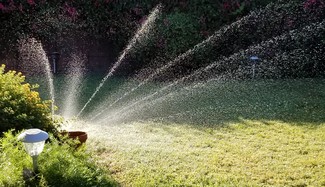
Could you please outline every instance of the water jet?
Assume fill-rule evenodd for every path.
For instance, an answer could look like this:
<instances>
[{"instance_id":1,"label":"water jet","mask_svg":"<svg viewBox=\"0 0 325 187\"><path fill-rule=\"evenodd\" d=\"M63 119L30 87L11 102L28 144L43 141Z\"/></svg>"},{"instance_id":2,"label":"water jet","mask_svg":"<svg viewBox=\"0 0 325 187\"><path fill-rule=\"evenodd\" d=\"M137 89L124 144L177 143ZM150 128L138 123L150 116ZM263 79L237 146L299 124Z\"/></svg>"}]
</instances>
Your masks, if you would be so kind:
<instances>
[{"instance_id":1,"label":"water jet","mask_svg":"<svg viewBox=\"0 0 325 187\"><path fill-rule=\"evenodd\" d=\"M304 65L310 59L321 62L323 49L309 44L321 40L321 36L324 32L324 20L316 20L312 23L300 21L288 28L283 25L272 28L270 32L265 32L274 18L277 23L286 15L296 15L306 20L299 8L293 7L288 14L286 3L270 4L264 9L254 11L248 15L232 23L221 28L201 42L171 60L166 61L145 78L140 80L129 78L125 85L111 85L114 79L114 72L118 71L125 58L132 53L139 44L143 44L148 38L162 7L157 6L126 46L108 72L95 88L92 77L87 77L85 65L87 56L81 51L70 53L68 72L63 79L65 79L64 83L59 86L63 90L60 96L62 105L60 113L67 118L72 118L76 116L79 120L106 123L111 120L123 122L124 118L128 118L129 114L138 114L132 119L140 121L145 114L140 113L146 108L157 108L156 116L163 115L171 104L164 106L158 104L170 99L177 98L180 93L189 95L193 95L210 82L224 82L228 80L243 80L259 78L277 78L290 75L286 72L304 72ZM158 82L158 77L165 76L189 63L188 59L194 58L207 50L215 50L215 59L204 61L186 73L174 76L178 78ZM53 74L57 73L58 52L51 54ZM174 113L192 115L186 103L191 101L184 101L184 106ZM258 36L252 33L253 37L248 34L252 29L257 32L266 34ZM228 43L238 43L241 48L232 46ZM207 111L210 107L200 107ZM258 73L255 72L258 60ZM245 40L242 45L240 40ZM195 109L196 113L201 110ZM60 77L56 74L54 78ZM52 96L54 102L54 91ZM150 118L150 113L146 119ZM242 37L233 37L237 35Z\"/></svg>"}]
</instances>

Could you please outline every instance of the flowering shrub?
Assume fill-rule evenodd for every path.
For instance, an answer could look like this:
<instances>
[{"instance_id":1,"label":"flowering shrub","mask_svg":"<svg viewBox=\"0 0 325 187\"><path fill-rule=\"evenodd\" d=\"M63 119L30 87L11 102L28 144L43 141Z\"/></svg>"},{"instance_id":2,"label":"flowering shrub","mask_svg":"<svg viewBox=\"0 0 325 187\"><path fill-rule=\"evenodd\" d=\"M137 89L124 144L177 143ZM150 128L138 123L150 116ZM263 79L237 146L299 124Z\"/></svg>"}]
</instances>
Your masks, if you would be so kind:
<instances>
[{"instance_id":1,"label":"flowering shrub","mask_svg":"<svg viewBox=\"0 0 325 187\"><path fill-rule=\"evenodd\" d=\"M39 128L51 132L55 131L55 127L52 121L50 105L50 101L42 101L39 96L38 92L34 91L36 87L35 85L31 86L31 85L25 82L25 77L20 73L16 73L15 71L11 71L5 72L5 67L3 64L0 68L0 132L4 132L11 129L19 130L29 128Z\"/></svg>"},{"instance_id":2,"label":"flowering shrub","mask_svg":"<svg viewBox=\"0 0 325 187\"><path fill-rule=\"evenodd\" d=\"M325 4L325 2L321 0L307 0L303 3L304 9L308 10L315 9L319 9L324 8Z\"/></svg>"}]
</instances>

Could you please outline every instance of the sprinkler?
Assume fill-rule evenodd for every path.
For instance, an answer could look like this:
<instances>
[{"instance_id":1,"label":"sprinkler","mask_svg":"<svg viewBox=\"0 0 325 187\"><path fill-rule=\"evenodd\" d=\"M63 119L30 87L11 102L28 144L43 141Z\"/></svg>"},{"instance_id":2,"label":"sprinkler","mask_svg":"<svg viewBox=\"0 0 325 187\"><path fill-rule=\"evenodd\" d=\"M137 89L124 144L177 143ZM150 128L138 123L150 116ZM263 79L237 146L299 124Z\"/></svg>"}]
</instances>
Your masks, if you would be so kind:
<instances>
[{"instance_id":1,"label":"sprinkler","mask_svg":"<svg viewBox=\"0 0 325 187\"><path fill-rule=\"evenodd\" d=\"M60 55L58 52L53 52L50 54L52 61L52 70L55 75L57 72L57 63L59 59Z\"/></svg>"}]
</instances>

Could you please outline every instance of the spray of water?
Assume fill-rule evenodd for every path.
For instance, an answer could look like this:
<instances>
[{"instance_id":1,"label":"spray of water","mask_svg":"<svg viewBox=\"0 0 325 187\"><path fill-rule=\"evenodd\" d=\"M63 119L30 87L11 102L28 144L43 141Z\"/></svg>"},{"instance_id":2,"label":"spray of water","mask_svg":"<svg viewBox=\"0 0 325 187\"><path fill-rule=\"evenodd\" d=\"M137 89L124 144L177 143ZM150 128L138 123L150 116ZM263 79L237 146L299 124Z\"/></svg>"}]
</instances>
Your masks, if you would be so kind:
<instances>
[{"instance_id":1,"label":"spray of water","mask_svg":"<svg viewBox=\"0 0 325 187\"><path fill-rule=\"evenodd\" d=\"M18 46L21 61L20 65L22 70L27 71L24 73L28 76L45 76L47 83L48 91L50 95L50 99L52 100L51 108L52 114L52 119L54 114L55 98L54 92L53 77L52 75L49 61L43 48L41 43L39 42L34 38L22 38L24 39L20 39L19 44L19 48Z\"/></svg>"},{"instance_id":2,"label":"spray of water","mask_svg":"<svg viewBox=\"0 0 325 187\"><path fill-rule=\"evenodd\" d=\"M273 54L276 54L281 60L284 55L283 50L275 44L286 42L291 45L297 45L298 39L293 42L288 42L288 38L296 38L297 34L301 39L299 32L291 31L290 37L287 35L283 35L273 38L269 41L264 42L237 53L230 53L232 54L229 58L219 57L217 62L211 64L206 67L199 70L188 76L183 77L157 91L131 104L127 107L122 109L122 112L142 103L147 100L152 98L160 93L164 93L171 88L188 79L198 76L209 76L215 72L219 74L232 68L233 78L247 75L249 68L243 69L240 67L236 67L241 61L245 61L250 54L259 54L267 60L262 62L264 63L265 67L272 67L265 64L270 59L265 58L265 51L273 50ZM139 84L110 104L110 106L96 114L91 120L93 120L106 111L111 107L136 90L156 77L162 74L171 68L186 60L190 56L195 55L197 51L201 50L207 46L220 42L222 46L229 35L228 33L245 28L247 24L258 25L258 21L265 19L270 12L274 14L273 8L254 12L232 24L224 27L211 36L206 40L198 44L191 49L187 51L165 65L158 69L146 79ZM45 53L41 45L32 39L28 42L34 47L28 47L27 41L21 41L21 47L20 52L22 57L21 59L28 62L22 63L23 69L27 70L28 73L44 73L48 77L49 92L53 101L52 106L52 112L54 109L54 93L52 76L50 70L49 65L46 58ZM150 15L147 20L138 31L121 54L109 72L100 83L96 90L78 114L78 117L80 115L95 96L109 77L112 76L115 71L126 57L137 44L146 38L152 27L153 23L157 16L160 7L158 6ZM63 115L70 116L77 112L75 110L70 108L75 107L75 100L77 96L74 92L80 83L83 76L83 71L80 72L78 67L71 67L70 71L79 70L77 72L72 74L77 76L71 76L67 84L69 88L65 94L68 99L65 103ZM303 50L296 49L292 47L293 52L285 54L287 55L297 55L298 53L309 54ZM303 35L313 35L316 30L314 25L311 25L309 31ZM79 64L74 61L83 61L79 59L80 60L72 60L74 64ZM268 37L263 35L261 38ZM319 26L323 28L323 24ZM296 33L295 35L291 33Z\"/></svg>"},{"instance_id":3,"label":"spray of water","mask_svg":"<svg viewBox=\"0 0 325 187\"><path fill-rule=\"evenodd\" d=\"M279 54L274 56L279 60L278 56L284 57L284 59L288 59L288 57L299 57L297 58L290 58L294 63L294 60L305 59L301 58L301 54L306 55L302 49L299 49L300 45L296 45L303 41L300 39L306 38L307 34L311 39L313 36L317 36L324 30L325 24L325 20L321 22L313 24L307 26L302 29L297 29L273 38L256 45L254 45L245 50L242 50L228 57L224 57L220 60L213 63L203 68L197 70L191 74L183 77L164 87L155 92L132 103L133 104L128 103L128 105L117 112L114 113L114 116L110 115L99 122L104 121L108 119L116 118L121 118L125 117L125 113L130 112L130 109L136 106L138 110L141 110L140 103L151 104L155 101L146 102L148 100L159 94L167 91L171 88L183 82L188 79L198 76L200 77L205 76L205 80L207 76L211 76L211 70L217 71L226 66L228 67L233 65L236 66L233 72L226 71L224 72L220 72L216 75L218 80L225 79L226 77L234 79L235 77L240 78L244 75L248 75L250 72L250 68L241 69L241 65L240 61L244 61L248 58L250 54L258 54L262 56L266 56L269 51ZM282 51L281 47L285 42L287 50L291 48L293 51L289 53ZM263 63L270 63L270 59L265 58ZM91 119L94 120L98 115ZM189 87L184 89L188 91ZM270 49L267 51L264 49ZM207 83L211 81L207 81Z\"/></svg>"},{"instance_id":4,"label":"spray of water","mask_svg":"<svg viewBox=\"0 0 325 187\"><path fill-rule=\"evenodd\" d=\"M76 106L77 104L77 99L80 95L80 91L79 90L86 71L85 67L86 55L85 55L80 52L74 52L70 57L68 65L67 70L69 73L65 79L65 84L66 86L64 95L66 99L63 105L63 113L62 111L63 116L67 119L73 117L77 112Z\"/></svg>"},{"instance_id":5,"label":"spray of water","mask_svg":"<svg viewBox=\"0 0 325 187\"><path fill-rule=\"evenodd\" d=\"M138 89L142 86L146 84L152 80L156 77L161 74L167 70L171 67L175 65L179 62L183 60L189 56L194 54L194 52L203 48L213 40L218 34L210 36L208 39L207 39L200 43L196 45L191 49L180 55L173 60L169 62L165 65L160 68L159 68L146 79L144 80L136 86L129 91L124 93L121 97L117 99L109 105L106 109L99 112L90 120L96 119L95 118L100 115L104 112L110 109L110 107L111 107L118 102Z\"/></svg>"},{"instance_id":6,"label":"spray of water","mask_svg":"<svg viewBox=\"0 0 325 187\"><path fill-rule=\"evenodd\" d=\"M93 99L109 77L111 77L117 68L119 67L123 60L126 56L131 50L131 49L135 47L136 43L140 42L141 43L146 39L150 32L153 27L155 21L159 15L161 9L161 5L157 5L153 11L150 14L147 19L136 33L127 46L123 51L116 62L110 70L108 74L104 77L95 91L88 101L86 103L78 114L77 117L82 113L87 106L92 100Z\"/></svg>"},{"instance_id":7,"label":"spray of water","mask_svg":"<svg viewBox=\"0 0 325 187\"><path fill-rule=\"evenodd\" d=\"M252 24L252 20L256 21L258 17L265 16L264 14L269 11L270 8L273 8L270 6L264 10L260 10L256 12L252 12L250 15L246 16L235 22L222 28L212 35L205 40L196 45L191 49L188 50L184 53L176 57L174 60L170 61L161 67L151 74L144 80L136 86L129 91L124 93L124 94L113 102L105 109L98 112L92 119L92 120L111 108L112 106L135 91L155 78L181 62L185 60L189 57L196 54L196 52L197 52L207 47L219 42L222 43L227 33L231 33L237 30L241 30L241 29L245 28L248 23Z\"/></svg>"}]
</instances>

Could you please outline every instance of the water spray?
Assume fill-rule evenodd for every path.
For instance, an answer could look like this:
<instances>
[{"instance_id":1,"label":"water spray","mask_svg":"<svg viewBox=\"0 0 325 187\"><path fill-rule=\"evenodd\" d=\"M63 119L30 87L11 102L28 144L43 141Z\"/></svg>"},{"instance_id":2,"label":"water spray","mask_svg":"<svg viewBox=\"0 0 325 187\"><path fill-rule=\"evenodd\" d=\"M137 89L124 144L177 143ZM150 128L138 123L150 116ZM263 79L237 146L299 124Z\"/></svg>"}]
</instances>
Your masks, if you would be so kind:
<instances>
[{"instance_id":1,"label":"water spray","mask_svg":"<svg viewBox=\"0 0 325 187\"><path fill-rule=\"evenodd\" d=\"M19 40L19 51L21 58L22 62L22 68L27 71L29 75L43 75L46 79L48 87L48 89L51 101L51 106L52 120L54 120L55 98L54 89L53 78L53 74L51 73L51 69L50 65L49 60L43 48L42 43L38 41L34 38L23 38Z\"/></svg>"},{"instance_id":2,"label":"water spray","mask_svg":"<svg viewBox=\"0 0 325 187\"><path fill-rule=\"evenodd\" d=\"M109 77L111 77L115 71L120 65L126 56L131 50L131 49L135 47L135 44L137 44L137 42L141 42L142 40L146 39L156 20L160 13L162 7L161 4L158 4L153 11L152 11L147 19L142 25L135 35L131 40L118 59L110 70L108 74L104 77L97 88L93 94L86 103L81 110L77 115L78 118L80 115L96 95L101 88Z\"/></svg>"},{"instance_id":3,"label":"water spray","mask_svg":"<svg viewBox=\"0 0 325 187\"><path fill-rule=\"evenodd\" d=\"M139 100L132 103L115 113L115 116L122 117L127 112L124 112L135 106L139 107L140 103L152 98L162 92L167 90L172 87L181 83L188 79L201 74L202 73L211 73L210 71L217 68L227 66L235 61L242 61L243 59L247 59L248 54L257 53L259 54L266 53L265 48L274 49L274 51L280 51L279 45L282 43L287 43L287 44L291 43L293 48L297 47L296 42L292 41L299 41L299 39L304 38L306 33L310 33L311 29L315 30L314 31L313 35L318 35L317 33L324 29L325 21L317 24L312 24L307 26L302 29L293 30L289 33L285 33L279 36L274 37L268 40L256 45L251 46L245 50L242 50L228 57L224 57L221 59L203 68L197 70L191 74L183 77L164 87L159 90L144 97ZM227 71L223 74L219 75L216 80L221 80L227 77L231 78L235 78L236 74L239 70L238 66L234 74L230 74L232 73ZM252 75L254 79L255 73L256 63L261 59L257 56L251 56L250 59L252 62ZM99 123L108 119L113 116L106 116L105 118L99 121ZM94 117L89 120L93 120L105 111L102 111ZM152 102L147 102L147 104L152 103Z\"/></svg>"}]
</instances>

